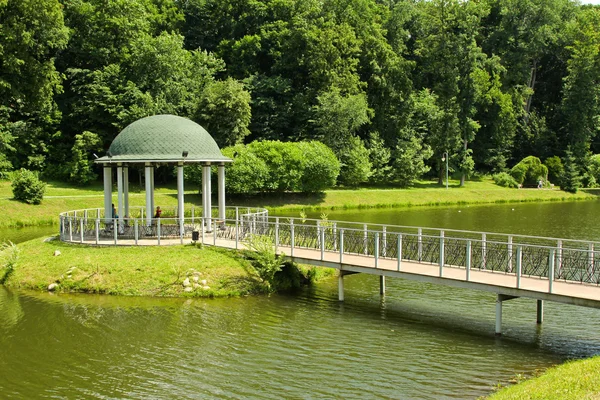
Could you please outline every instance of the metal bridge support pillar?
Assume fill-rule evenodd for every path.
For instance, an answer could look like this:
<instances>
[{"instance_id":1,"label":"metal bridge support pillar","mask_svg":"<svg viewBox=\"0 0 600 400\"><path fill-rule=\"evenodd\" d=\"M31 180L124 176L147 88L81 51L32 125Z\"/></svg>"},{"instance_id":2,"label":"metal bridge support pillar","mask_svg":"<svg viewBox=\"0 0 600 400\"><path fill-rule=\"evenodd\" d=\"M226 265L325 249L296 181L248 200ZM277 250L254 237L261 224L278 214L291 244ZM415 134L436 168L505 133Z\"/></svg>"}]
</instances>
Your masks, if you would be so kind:
<instances>
[{"instance_id":1,"label":"metal bridge support pillar","mask_svg":"<svg viewBox=\"0 0 600 400\"><path fill-rule=\"evenodd\" d=\"M380 294L383 295L385 294L386 288L386 277L382 275L381 277L380 275Z\"/></svg>"},{"instance_id":2,"label":"metal bridge support pillar","mask_svg":"<svg viewBox=\"0 0 600 400\"><path fill-rule=\"evenodd\" d=\"M344 283L343 278L344 276L343 271L340 270L339 272L338 281L338 297L340 302L344 301Z\"/></svg>"},{"instance_id":3,"label":"metal bridge support pillar","mask_svg":"<svg viewBox=\"0 0 600 400\"><path fill-rule=\"evenodd\" d=\"M496 336L501 336L502 332L502 302L516 298L518 298L516 296L512 296L500 294L497 294L496 307L496 319L495 332Z\"/></svg>"},{"instance_id":4,"label":"metal bridge support pillar","mask_svg":"<svg viewBox=\"0 0 600 400\"><path fill-rule=\"evenodd\" d=\"M537 324L541 324L543 321L543 306L544 308L543 300L537 300L537 318L536 320Z\"/></svg>"},{"instance_id":5,"label":"metal bridge support pillar","mask_svg":"<svg viewBox=\"0 0 600 400\"><path fill-rule=\"evenodd\" d=\"M495 331L495 335L499 337L502 333L502 300L501 296L503 296L499 294L497 295L496 306L496 314Z\"/></svg>"}]
</instances>

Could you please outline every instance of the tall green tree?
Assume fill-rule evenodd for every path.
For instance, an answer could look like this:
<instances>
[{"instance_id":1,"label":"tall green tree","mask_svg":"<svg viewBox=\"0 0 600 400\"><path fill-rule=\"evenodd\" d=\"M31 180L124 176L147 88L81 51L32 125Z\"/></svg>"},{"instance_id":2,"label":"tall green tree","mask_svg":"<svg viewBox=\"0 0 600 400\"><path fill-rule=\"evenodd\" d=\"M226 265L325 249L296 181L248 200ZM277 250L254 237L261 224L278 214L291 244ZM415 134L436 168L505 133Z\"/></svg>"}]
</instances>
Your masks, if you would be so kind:
<instances>
[{"instance_id":1,"label":"tall green tree","mask_svg":"<svg viewBox=\"0 0 600 400\"><path fill-rule=\"evenodd\" d=\"M216 81L206 85L202 93L196 116L197 121L203 125L213 137L220 147L230 146L243 142L244 138L250 133L248 127L251 117L250 98L250 94L244 89L243 84L231 78L224 81Z\"/></svg>"},{"instance_id":2,"label":"tall green tree","mask_svg":"<svg viewBox=\"0 0 600 400\"><path fill-rule=\"evenodd\" d=\"M591 143L600 130L600 9L592 8L584 11L577 17L577 22L573 27L573 44L567 48L571 53L571 57L568 62L568 74L564 80L563 95L561 105L562 116L564 121L563 130L563 143L570 146L572 152L579 165L583 165L583 161L589 152Z\"/></svg>"},{"instance_id":3,"label":"tall green tree","mask_svg":"<svg viewBox=\"0 0 600 400\"><path fill-rule=\"evenodd\" d=\"M448 151L454 154L458 169L461 173L461 187L466 177L473 169L473 162L469 145L474 139L481 125L475 120L476 108L484 83L482 71L486 57L477 41L482 18L486 16L489 10L484 3L453 0L433 0L420 3L421 32L416 45L416 53L419 58L418 65L423 71L420 81L421 85L431 88L438 98L439 106L444 111L443 127L440 131L441 137L433 140L434 159L441 161L443 152ZM442 179L440 167L439 183Z\"/></svg>"},{"instance_id":4,"label":"tall green tree","mask_svg":"<svg viewBox=\"0 0 600 400\"><path fill-rule=\"evenodd\" d=\"M55 104L54 95L62 90L61 77L55 66L54 57L67 45L68 31L64 24L62 8L58 0L2 0L0 4L0 127L0 158L6 158L6 153L18 147L19 151L11 156L14 166L41 169L44 165L48 150L45 145L56 131L56 124L60 117Z\"/></svg>"}]
</instances>

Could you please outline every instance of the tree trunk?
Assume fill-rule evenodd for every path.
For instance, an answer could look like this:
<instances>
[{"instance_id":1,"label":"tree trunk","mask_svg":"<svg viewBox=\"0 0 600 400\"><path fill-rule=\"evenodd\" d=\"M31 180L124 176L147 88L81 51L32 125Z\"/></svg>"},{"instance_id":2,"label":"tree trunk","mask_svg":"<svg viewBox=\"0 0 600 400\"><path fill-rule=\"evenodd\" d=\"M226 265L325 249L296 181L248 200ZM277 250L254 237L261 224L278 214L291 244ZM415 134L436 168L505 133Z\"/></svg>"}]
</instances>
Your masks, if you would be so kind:
<instances>
[{"instance_id":1,"label":"tree trunk","mask_svg":"<svg viewBox=\"0 0 600 400\"><path fill-rule=\"evenodd\" d=\"M465 183L466 173L463 168L461 175L460 182L460 187L464 187ZM468 143L466 139L464 139L463 142L464 150L465 154L468 147Z\"/></svg>"},{"instance_id":2,"label":"tree trunk","mask_svg":"<svg viewBox=\"0 0 600 400\"><path fill-rule=\"evenodd\" d=\"M537 60L533 59L533 64L531 70L530 80L528 84L528 86L533 92L535 85L536 81L537 69ZM529 123L528 122L532 99L533 94L529 94L526 101L525 108L525 117L524 115L525 124Z\"/></svg>"}]
</instances>

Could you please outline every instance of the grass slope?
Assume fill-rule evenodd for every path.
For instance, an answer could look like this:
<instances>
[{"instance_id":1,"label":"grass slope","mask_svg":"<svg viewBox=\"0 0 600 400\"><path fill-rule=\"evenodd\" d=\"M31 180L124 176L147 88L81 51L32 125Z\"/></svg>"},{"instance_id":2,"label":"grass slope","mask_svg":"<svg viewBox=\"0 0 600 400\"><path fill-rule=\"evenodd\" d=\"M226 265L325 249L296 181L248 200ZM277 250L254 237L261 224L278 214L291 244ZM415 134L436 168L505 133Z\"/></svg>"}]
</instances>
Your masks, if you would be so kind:
<instances>
[{"instance_id":1,"label":"grass slope","mask_svg":"<svg viewBox=\"0 0 600 400\"><path fill-rule=\"evenodd\" d=\"M80 245L70 245L59 241L43 242L41 238L18 244L19 257L13 272L5 282L5 286L23 289L46 290L51 283L59 283L57 291L68 292L103 293L121 295L146 296L185 296L211 297L234 296L261 292L261 287L247 274L243 264L247 261L226 252L191 245L132 247L91 247ZM191 292L184 292L183 281L188 277L193 285L194 270L198 278L198 286ZM56 250L60 251L61 255L53 256ZM201 284L201 280L206 280L206 285Z\"/></svg>"},{"instance_id":2,"label":"grass slope","mask_svg":"<svg viewBox=\"0 0 600 400\"><path fill-rule=\"evenodd\" d=\"M340 189L309 195L294 194L228 197L228 205L267 207L270 211L282 212L303 210L328 210L346 208L397 207L436 205L495 203L516 202L578 200L596 198L600 191L583 191L573 194L554 189L510 189L497 186L489 178L478 181L470 181L462 188L452 181L449 190L430 181L424 181L409 189L381 188ZM36 206L26 204L13 200L10 182L0 181L0 208L6 211L0 222L0 227L58 224L58 214L64 211L88 208L103 207L103 189L99 185L83 188L74 187L63 183L49 182L43 204ZM164 209L175 208L177 203L176 188L171 186L157 188L155 194L155 203ZM144 192L132 185L130 192L130 206L143 206L145 202ZM188 210L192 205L200 208L201 200L196 189L188 186L185 199Z\"/></svg>"},{"instance_id":3,"label":"grass slope","mask_svg":"<svg viewBox=\"0 0 600 400\"><path fill-rule=\"evenodd\" d=\"M489 400L531 400L535 399L556 400L596 400L600 399L600 355L592 358L583 360L568 362L559 366L548 369L545 373L540 376L503 389L488 397Z\"/></svg>"}]
</instances>

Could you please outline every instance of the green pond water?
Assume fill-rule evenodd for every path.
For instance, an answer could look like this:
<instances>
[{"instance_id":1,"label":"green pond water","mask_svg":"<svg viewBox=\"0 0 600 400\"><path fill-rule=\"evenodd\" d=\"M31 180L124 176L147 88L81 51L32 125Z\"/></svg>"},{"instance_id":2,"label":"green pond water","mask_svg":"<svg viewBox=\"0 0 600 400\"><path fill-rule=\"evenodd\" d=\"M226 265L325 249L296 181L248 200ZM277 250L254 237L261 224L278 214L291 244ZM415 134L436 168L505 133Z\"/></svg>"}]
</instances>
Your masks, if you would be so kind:
<instances>
[{"instance_id":1,"label":"green pond water","mask_svg":"<svg viewBox=\"0 0 600 400\"><path fill-rule=\"evenodd\" d=\"M353 275L345 278L345 303L337 302L337 280L333 278L296 293L232 299L165 299L16 292L0 287L0 398L64 398L193 399L202 398L243 399L385 398L404 399L473 399L490 393L496 383L568 360L600 354L600 310L545 302L545 323L536 325L536 301L520 298L504 303L502 338L494 337L495 298L493 294L388 278L386 297L380 297L378 276ZM596 220L600 210L600 201L564 203L521 204L468 207L361 210L328 213L328 219L475 230L600 240L600 228ZM0 231L0 238L18 241L55 232L55 227L45 231Z\"/></svg>"}]
</instances>

